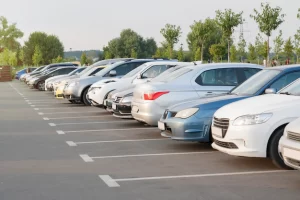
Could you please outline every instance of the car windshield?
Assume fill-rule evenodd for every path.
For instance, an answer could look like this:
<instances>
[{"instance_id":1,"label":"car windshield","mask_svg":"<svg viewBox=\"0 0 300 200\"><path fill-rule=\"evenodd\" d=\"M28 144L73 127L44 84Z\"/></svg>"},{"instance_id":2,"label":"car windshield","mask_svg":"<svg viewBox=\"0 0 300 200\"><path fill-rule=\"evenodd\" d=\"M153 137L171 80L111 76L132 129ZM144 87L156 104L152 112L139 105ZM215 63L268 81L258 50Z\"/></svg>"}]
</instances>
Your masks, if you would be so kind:
<instances>
[{"instance_id":1,"label":"car windshield","mask_svg":"<svg viewBox=\"0 0 300 200\"><path fill-rule=\"evenodd\" d=\"M121 61L117 62L113 64L106 67L104 67L106 68L102 70L95 74L95 76L103 76L112 70L117 66L121 64L122 63L124 63L124 61Z\"/></svg>"},{"instance_id":2,"label":"car windshield","mask_svg":"<svg viewBox=\"0 0 300 200\"><path fill-rule=\"evenodd\" d=\"M189 68L183 68L179 69L175 71L174 72L167 75L160 79L159 81L164 82L169 82L178 78L191 71L193 71L193 69Z\"/></svg>"},{"instance_id":3,"label":"car windshield","mask_svg":"<svg viewBox=\"0 0 300 200\"><path fill-rule=\"evenodd\" d=\"M290 95L299 96L300 94L300 79L298 79L292 83L278 92L280 94Z\"/></svg>"},{"instance_id":4,"label":"car windshield","mask_svg":"<svg viewBox=\"0 0 300 200\"><path fill-rule=\"evenodd\" d=\"M241 95L253 95L271 80L281 72L278 70L263 70L254 75L243 83L237 87L233 89L230 93L232 94Z\"/></svg>"},{"instance_id":5,"label":"car windshield","mask_svg":"<svg viewBox=\"0 0 300 200\"><path fill-rule=\"evenodd\" d=\"M148 66L148 64L144 64L140 66L131 71L121 78L127 78L135 76L136 74Z\"/></svg>"},{"instance_id":6,"label":"car windshield","mask_svg":"<svg viewBox=\"0 0 300 200\"><path fill-rule=\"evenodd\" d=\"M71 76L75 74L84 70L84 68L79 68L75 69L68 74L68 76Z\"/></svg>"},{"instance_id":7,"label":"car windshield","mask_svg":"<svg viewBox=\"0 0 300 200\"><path fill-rule=\"evenodd\" d=\"M160 82L164 80L166 76L167 76L175 71L176 71L184 67L185 66L177 66L175 67L169 68L169 69L160 74L156 77L150 80L150 82Z\"/></svg>"}]
</instances>

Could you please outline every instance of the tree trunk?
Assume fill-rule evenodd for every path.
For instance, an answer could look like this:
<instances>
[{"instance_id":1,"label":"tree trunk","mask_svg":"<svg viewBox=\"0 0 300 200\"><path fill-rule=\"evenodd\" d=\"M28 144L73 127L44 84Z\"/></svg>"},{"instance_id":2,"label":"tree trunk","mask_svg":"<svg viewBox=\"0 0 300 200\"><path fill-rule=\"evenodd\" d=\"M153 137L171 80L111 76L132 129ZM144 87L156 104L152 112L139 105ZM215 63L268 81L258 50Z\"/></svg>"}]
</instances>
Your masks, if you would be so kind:
<instances>
[{"instance_id":1,"label":"tree trunk","mask_svg":"<svg viewBox=\"0 0 300 200\"><path fill-rule=\"evenodd\" d=\"M269 67L269 37L268 35L267 44L267 53L266 66Z\"/></svg>"},{"instance_id":2,"label":"tree trunk","mask_svg":"<svg viewBox=\"0 0 300 200\"><path fill-rule=\"evenodd\" d=\"M230 61L230 36L228 39L228 64Z\"/></svg>"},{"instance_id":3,"label":"tree trunk","mask_svg":"<svg viewBox=\"0 0 300 200\"><path fill-rule=\"evenodd\" d=\"M202 42L201 53L201 60L203 64L203 60L204 48L204 44Z\"/></svg>"}]
</instances>

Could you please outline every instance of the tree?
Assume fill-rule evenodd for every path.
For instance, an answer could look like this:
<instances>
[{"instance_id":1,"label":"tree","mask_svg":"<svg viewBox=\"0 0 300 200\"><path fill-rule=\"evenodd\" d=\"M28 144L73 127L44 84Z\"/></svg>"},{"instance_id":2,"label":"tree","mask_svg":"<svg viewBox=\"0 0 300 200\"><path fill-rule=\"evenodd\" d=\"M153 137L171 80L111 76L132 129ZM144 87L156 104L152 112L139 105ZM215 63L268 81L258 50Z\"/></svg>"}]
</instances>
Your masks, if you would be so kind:
<instances>
[{"instance_id":1,"label":"tree","mask_svg":"<svg viewBox=\"0 0 300 200\"><path fill-rule=\"evenodd\" d=\"M161 48L157 48L157 49L155 53L154 58L162 58L162 52Z\"/></svg>"},{"instance_id":2,"label":"tree","mask_svg":"<svg viewBox=\"0 0 300 200\"><path fill-rule=\"evenodd\" d=\"M194 21L194 24L190 26L191 30L191 35L193 42L196 47L201 49L201 60L203 60L205 44L206 42L210 37L212 33L215 29L215 20L208 18L203 22L201 20L199 21Z\"/></svg>"},{"instance_id":3,"label":"tree","mask_svg":"<svg viewBox=\"0 0 300 200\"><path fill-rule=\"evenodd\" d=\"M57 37L53 35L47 35L46 33L40 32L35 32L30 34L29 39L25 42L24 47L24 62L29 65L33 64L32 58L35 50L36 45L37 47L38 45L43 56L42 63L40 64L47 64L51 63L53 59L57 58L59 56L63 57L64 55L64 48L58 37Z\"/></svg>"},{"instance_id":4,"label":"tree","mask_svg":"<svg viewBox=\"0 0 300 200\"><path fill-rule=\"evenodd\" d=\"M290 36L287 41L285 43L284 48L284 52L286 56L288 59L292 57L293 55L293 51L294 49L291 38Z\"/></svg>"},{"instance_id":5,"label":"tree","mask_svg":"<svg viewBox=\"0 0 300 200\"><path fill-rule=\"evenodd\" d=\"M111 51L107 51L106 53L105 51L105 59L109 59L113 58L110 52Z\"/></svg>"},{"instance_id":6,"label":"tree","mask_svg":"<svg viewBox=\"0 0 300 200\"><path fill-rule=\"evenodd\" d=\"M41 50L39 46L38 45L36 46L35 47L34 53L32 58L32 62L35 66L39 66L40 64L43 60L43 55Z\"/></svg>"},{"instance_id":7,"label":"tree","mask_svg":"<svg viewBox=\"0 0 300 200\"><path fill-rule=\"evenodd\" d=\"M214 61L218 62L225 54L226 52L226 47L224 45L220 44L215 44L211 46L209 50L211 55L213 56Z\"/></svg>"},{"instance_id":8,"label":"tree","mask_svg":"<svg viewBox=\"0 0 300 200\"><path fill-rule=\"evenodd\" d=\"M233 62L237 60L237 54L238 52L235 45L232 45L230 48L230 60Z\"/></svg>"},{"instance_id":9,"label":"tree","mask_svg":"<svg viewBox=\"0 0 300 200\"><path fill-rule=\"evenodd\" d=\"M83 52L81 56L81 60L80 61L81 65L83 65L87 63L87 56L85 52Z\"/></svg>"},{"instance_id":10,"label":"tree","mask_svg":"<svg viewBox=\"0 0 300 200\"><path fill-rule=\"evenodd\" d=\"M15 52L10 52L9 59L9 65L12 66L16 66L18 62L17 57L17 53Z\"/></svg>"},{"instance_id":11,"label":"tree","mask_svg":"<svg viewBox=\"0 0 300 200\"><path fill-rule=\"evenodd\" d=\"M23 48L22 48L19 53L19 59L22 63L23 65L24 63L24 52Z\"/></svg>"},{"instance_id":12,"label":"tree","mask_svg":"<svg viewBox=\"0 0 300 200\"><path fill-rule=\"evenodd\" d=\"M138 56L136 51L134 50L136 49L132 49L131 52L131 56L129 57L133 58L137 58Z\"/></svg>"},{"instance_id":13,"label":"tree","mask_svg":"<svg viewBox=\"0 0 300 200\"><path fill-rule=\"evenodd\" d=\"M183 51L182 44L178 52L178 56L177 57L178 61L183 61L184 59Z\"/></svg>"},{"instance_id":14,"label":"tree","mask_svg":"<svg viewBox=\"0 0 300 200\"><path fill-rule=\"evenodd\" d=\"M230 45L231 37L234 31L234 28L241 24L243 21L243 20L242 16L243 12L238 13L234 13L231 9L225 9L225 11L219 11L221 10L216 11L216 17L217 23L221 28L226 39L227 39L228 49L227 47L228 53L228 62L230 62Z\"/></svg>"},{"instance_id":15,"label":"tree","mask_svg":"<svg viewBox=\"0 0 300 200\"><path fill-rule=\"evenodd\" d=\"M18 41L16 40L23 37L23 32L21 31L17 28L15 23L10 25L9 25L7 20L5 17L1 16L0 17L0 48L7 48L7 49L12 51L16 51L20 45Z\"/></svg>"},{"instance_id":16,"label":"tree","mask_svg":"<svg viewBox=\"0 0 300 200\"><path fill-rule=\"evenodd\" d=\"M275 38L273 42L274 42L274 52L277 59L278 61L279 57L279 56L283 49L282 49L284 42L284 40L282 38L282 30L280 30L279 33L279 35Z\"/></svg>"},{"instance_id":17,"label":"tree","mask_svg":"<svg viewBox=\"0 0 300 200\"><path fill-rule=\"evenodd\" d=\"M245 40L244 37L243 33L241 32L239 37L239 41L237 45L238 45L238 47L237 52L240 59L242 61L243 59L246 55L246 50L245 50L247 45Z\"/></svg>"},{"instance_id":18,"label":"tree","mask_svg":"<svg viewBox=\"0 0 300 200\"><path fill-rule=\"evenodd\" d=\"M12 52L6 48L4 48L4 49L0 54L0 65L10 65L10 60L11 54Z\"/></svg>"},{"instance_id":19,"label":"tree","mask_svg":"<svg viewBox=\"0 0 300 200\"><path fill-rule=\"evenodd\" d=\"M59 63L63 62L64 59L60 56L59 56L56 58L52 59L52 63ZM69 57L68 61L71 60Z\"/></svg>"},{"instance_id":20,"label":"tree","mask_svg":"<svg viewBox=\"0 0 300 200\"><path fill-rule=\"evenodd\" d=\"M261 59L259 58L266 59L267 57L267 53L268 55L267 48L267 42L263 40L262 36L259 33L256 37L255 44L255 50L257 54L258 58L259 61Z\"/></svg>"},{"instance_id":21,"label":"tree","mask_svg":"<svg viewBox=\"0 0 300 200\"><path fill-rule=\"evenodd\" d=\"M198 51L196 51L194 59L195 61L199 61L201 58L201 50L199 46L197 50Z\"/></svg>"},{"instance_id":22,"label":"tree","mask_svg":"<svg viewBox=\"0 0 300 200\"><path fill-rule=\"evenodd\" d=\"M269 39L272 33L272 31L276 30L284 21L285 14L281 14L282 10L280 7L278 7L272 8L269 3L261 3L261 12L260 12L255 9L254 10L254 15L250 15L257 23L260 30L260 32L264 33L267 37L267 66L269 62L269 51L270 51L269 47L270 47L269 43Z\"/></svg>"},{"instance_id":23,"label":"tree","mask_svg":"<svg viewBox=\"0 0 300 200\"><path fill-rule=\"evenodd\" d=\"M297 31L297 32L294 36L294 52L296 56L297 60L296 62L299 63L300 51L300 29L298 30Z\"/></svg>"},{"instance_id":24,"label":"tree","mask_svg":"<svg viewBox=\"0 0 300 200\"><path fill-rule=\"evenodd\" d=\"M255 46L250 43L248 46L248 60L254 61L257 57Z\"/></svg>"},{"instance_id":25,"label":"tree","mask_svg":"<svg viewBox=\"0 0 300 200\"><path fill-rule=\"evenodd\" d=\"M173 25L169 24L166 24L164 28L161 29L160 33L162 34L166 41L168 45L169 51L169 58L172 58L173 49L175 44L177 44L181 35L181 30L180 26Z\"/></svg>"}]
</instances>

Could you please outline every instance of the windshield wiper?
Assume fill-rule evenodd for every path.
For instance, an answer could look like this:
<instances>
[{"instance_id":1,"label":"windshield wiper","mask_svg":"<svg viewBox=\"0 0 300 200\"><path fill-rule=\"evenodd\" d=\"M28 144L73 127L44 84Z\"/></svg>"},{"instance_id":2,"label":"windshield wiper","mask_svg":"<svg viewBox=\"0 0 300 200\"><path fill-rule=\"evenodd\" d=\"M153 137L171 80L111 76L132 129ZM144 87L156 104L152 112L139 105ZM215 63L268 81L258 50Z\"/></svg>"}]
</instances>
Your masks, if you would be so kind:
<instances>
[{"instance_id":1,"label":"windshield wiper","mask_svg":"<svg viewBox=\"0 0 300 200\"><path fill-rule=\"evenodd\" d=\"M291 93L287 92L282 92L278 94L291 95Z\"/></svg>"}]
</instances>

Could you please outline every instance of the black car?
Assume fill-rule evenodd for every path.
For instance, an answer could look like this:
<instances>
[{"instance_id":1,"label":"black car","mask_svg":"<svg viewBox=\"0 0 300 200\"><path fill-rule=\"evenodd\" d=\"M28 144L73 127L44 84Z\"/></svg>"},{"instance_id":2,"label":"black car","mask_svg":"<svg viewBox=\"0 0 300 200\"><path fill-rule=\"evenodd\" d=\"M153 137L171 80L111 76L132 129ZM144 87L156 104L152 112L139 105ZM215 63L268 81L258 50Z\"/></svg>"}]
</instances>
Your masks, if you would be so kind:
<instances>
[{"instance_id":1,"label":"black car","mask_svg":"<svg viewBox=\"0 0 300 200\"><path fill-rule=\"evenodd\" d=\"M77 69L77 67L62 67L58 68L54 68L56 69L46 74L39 76L35 77L35 78L30 85L31 88L33 88L37 89L41 91L44 91L45 89L45 80L51 77L68 74L73 71ZM50 68L49 70L51 70Z\"/></svg>"}]
</instances>

